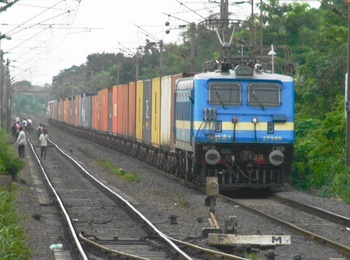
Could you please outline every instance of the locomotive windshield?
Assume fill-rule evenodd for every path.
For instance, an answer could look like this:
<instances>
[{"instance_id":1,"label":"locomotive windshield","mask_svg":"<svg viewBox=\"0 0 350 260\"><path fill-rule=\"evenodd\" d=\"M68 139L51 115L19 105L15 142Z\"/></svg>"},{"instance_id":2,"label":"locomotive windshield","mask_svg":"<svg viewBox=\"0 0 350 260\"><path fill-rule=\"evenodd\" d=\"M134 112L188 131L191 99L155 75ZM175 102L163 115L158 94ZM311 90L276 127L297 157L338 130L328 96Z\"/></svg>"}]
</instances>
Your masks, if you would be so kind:
<instances>
[{"instance_id":1,"label":"locomotive windshield","mask_svg":"<svg viewBox=\"0 0 350 260\"><path fill-rule=\"evenodd\" d=\"M238 83L234 83L214 82L209 85L209 103L213 105L221 105L224 107L229 106L227 105L234 106L239 106L241 103L241 87Z\"/></svg>"},{"instance_id":2,"label":"locomotive windshield","mask_svg":"<svg viewBox=\"0 0 350 260\"><path fill-rule=\"evenodd\" d=\"M276 107L281 105L281 88L278 84L264 83L251 83L248 87L248 104L251 106L262 107L260 108L265 109L265 107Z\"/></svg>"}]
</instances>

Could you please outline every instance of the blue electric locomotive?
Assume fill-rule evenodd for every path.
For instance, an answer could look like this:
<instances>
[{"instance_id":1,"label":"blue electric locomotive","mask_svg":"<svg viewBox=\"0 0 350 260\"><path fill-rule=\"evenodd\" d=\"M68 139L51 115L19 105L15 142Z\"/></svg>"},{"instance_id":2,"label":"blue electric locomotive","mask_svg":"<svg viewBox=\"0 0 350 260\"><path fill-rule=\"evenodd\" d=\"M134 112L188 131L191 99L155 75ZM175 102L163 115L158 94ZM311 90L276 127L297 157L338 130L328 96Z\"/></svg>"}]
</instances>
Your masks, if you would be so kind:
<instances>
[{"instance_id":1,"label":"blue electric locomotive","mask_svg":"<svg viewBox=\"0 0 350 260\"><path fill-rule=\"evenodd\" d=\"M220 190L231 190L244 188L270 189L283 186L288 180L293 156L294 138L294 85L292 77L264 71L259 63L254 66L239 65L233 71L228 63L223 63L217 71L197 74L193 77L179 79L176 84L175 101L175 143L179 165L188 180L203 184L206 176L217 176Z\"/></svg>"}]
</instances>

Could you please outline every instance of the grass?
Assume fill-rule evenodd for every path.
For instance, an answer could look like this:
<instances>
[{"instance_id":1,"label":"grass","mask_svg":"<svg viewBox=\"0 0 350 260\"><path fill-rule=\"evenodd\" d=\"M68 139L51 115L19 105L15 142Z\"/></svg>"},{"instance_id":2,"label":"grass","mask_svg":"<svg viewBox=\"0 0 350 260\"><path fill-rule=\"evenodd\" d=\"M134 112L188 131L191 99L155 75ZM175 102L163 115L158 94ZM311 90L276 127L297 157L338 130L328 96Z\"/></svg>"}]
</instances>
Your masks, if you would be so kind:
<instances>
[{"instance_id":1,"label":"grass","mask_svg":"<svg viewBox=\"0 0 350 260\"><path fill-rule=\"evenodd\" d=\"M189 208L191 204L189 203L191 202L186 201L181 193L179 193L178 195L177 193L178 204L179 206L185 208Z\"/></svg>"},{"instance_id":2,"label":"grass","mask_svg":"<svg viewBox=\"0 0 350 260\"><path fill-rule=\"evenodd\" d=\"M256 256L257 255L253 253L249 253L245 251L243 254L243 257L249 259L253 260L257 259Z\"/></svg>"},{"instance_id":3,"label":"grass","mask_svg":"<svg viewBox=\"0 0 350 260\"><path fill-rule=\"evenodd\" d=\"M116 167L109 162L105 160L97 160L97 163L102 166L106 169L111 173L119 177L124 180L128 181L133 182L139 181L139 178L136 173L132 172L127 172L121 168Z\"/></svg>"},{"instance_id":4,"label":"grass","mask_svg":"<svg viewBox=\"0 0 350 260\"><path fill-rule=\"evenodd\" d=\"M15 204L12 193L4 190L0 188L0 259L30 259L30 255L31 251L29 246L25 243L27 238L22 229L19 223L20 219L15 210Z\"/></svg>"}]
</instances>

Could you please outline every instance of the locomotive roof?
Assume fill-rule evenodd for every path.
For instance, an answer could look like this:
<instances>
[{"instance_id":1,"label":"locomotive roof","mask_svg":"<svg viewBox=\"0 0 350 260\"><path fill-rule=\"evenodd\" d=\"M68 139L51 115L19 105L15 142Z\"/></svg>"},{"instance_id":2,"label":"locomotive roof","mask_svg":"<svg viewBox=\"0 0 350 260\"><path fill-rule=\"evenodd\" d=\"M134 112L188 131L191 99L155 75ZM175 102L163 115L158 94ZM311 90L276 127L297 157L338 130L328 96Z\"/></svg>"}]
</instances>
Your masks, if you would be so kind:
<instances>
[{"instance_id":1,"label":"locomotive roof","mask_svg":"<svg viewBox=\"0 0 350 260\"><path fill-rule=\"evenodd\" d=\"M281 74L272 73L263 71L262 72L258 72L254 71L252 76L247 76L243 77L237 76L235 70L229 70L229 72L222 72L218 70L219 71L209 72L205 72L196 74L193 78L196 79L207 79L214 78L241 79L257 79L262 80L260 79L273 80L279 80L283 82L292 82L293 80L294 79L290 76Z\"/></svg>"}]
</instances>

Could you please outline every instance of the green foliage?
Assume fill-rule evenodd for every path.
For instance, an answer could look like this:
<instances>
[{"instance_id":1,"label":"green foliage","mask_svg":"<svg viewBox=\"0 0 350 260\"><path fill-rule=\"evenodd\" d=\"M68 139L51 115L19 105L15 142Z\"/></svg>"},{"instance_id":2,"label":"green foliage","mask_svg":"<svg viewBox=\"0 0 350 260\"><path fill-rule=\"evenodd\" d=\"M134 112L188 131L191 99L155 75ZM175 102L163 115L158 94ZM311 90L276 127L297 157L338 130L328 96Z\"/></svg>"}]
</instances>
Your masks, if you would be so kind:
<instances>
[{"instance_id":1,"label":"green foliage","mask_svg":"<svg viewBox=\"0 0 350 260\"><path fill-rule=\"evenodd\" d=\"M243 253L243 257L247 259L252 259L253 260L257 259L257 257L255 253L251 253L251 252L244 251Z\"/></svg>"},{"instance_id":2,"label":"green foliage","mask_svg":"<svg viewBox=\"0 0 350 260\"><path fill-rule=\"evenodd\" d=\"M25 243L27 238L24 233L19 223L20 220L16 213L13 200L13 195L10 193L0 189L0 259L30 259L30 249L26 243Z\"/></svg>"},{"instance_id":3,"label":"green foliage","mask_svg":"<svg viewBox=\"0 0 350 260\"><path fill-rule=\"evenodd\" d=\"M8 175L12 175L14 176L24 167L24 163L17 155L13 145L9 142L9 140L8 136L6 132L2 130L0 130L0 148L1 146L0 153L0 174Z\"/></svg>"},{"instance_id":4,"label":"green foliage","mask_svg":"<svg viewBox=\"0 0 350 260\"><path fill-rule=\"evenodd\" d=\"M181 207L185 208L189 208L191 205L189 201L188 203L188 201L184 199L183 194L179 193L178 195L177 193L178 205Z\"/></svg>"},{"instance_id":5,"label":"green foliage","mask_svg":"<svg viewBox=\"0 0 350 260\"><path fill-rule=\"evenodd\" d=\"M350 204L350 169L349 167L338 173L335 177L332 183L331 188L334 194L337 194L345 203Z\"/></svg>"},{"instance_id":6,"label":"green foliage","mask_svg":"<svg viewBox=\"0 0 350 260\"><path fill-rule=\"evenodd\" d=\"M98 73L90 80L88 84L88 89L87 87L86 91L89 92L97 93L99 90L108 88L115 85L115 83L109 73L104 71Z\"/></svg>"},{"instance_id":7,"label":"green foliage","mask_svg":"<svg viewBox=\"0 0 350 260\"><path fill-rule=\"evenodd\" d=\"M339 173L343 172L345 167L345 157L344 153L345 141L344 135L345 131L344 109L344 105L342 97L338 95L337 102L332 111L326 114L324 120L314 119L310 118L302 119L296 123L296 131L295 158L293 168L294 170L292 178L294 184L301 188L309 189L312 188L327 190L327 194L333 194L332 190L326 187L332 187L335 180L335 176Z\"/></svg>"},{"instance_id":8,"label":"green foliage","mask_svg":"<svg viewBox=\"0 0 350 260\"><path fill-rule=\"evenodd\" d=\"M31 115L45 115L46 113L46 102L47 102L44 98L32 96L25 96L17 95L13 97L12 114L14 115L18 115L22 117L28 117Z\"/></svg>"},{"instance_id":9,"label":"green foliage","mask_svg":"<svg viewBox=\"0 0 350 260\"><path fill-rule=\"evenodd\" d=\"M112 164L109 162L105 160L97 160L97 163L105 168L111 173L121 178L121 179L133 182L135 182L139 180L139 178L136 173L133 172L129 173L124 170L121 168L117 168Z\"/></svg>"}]
</instances>

